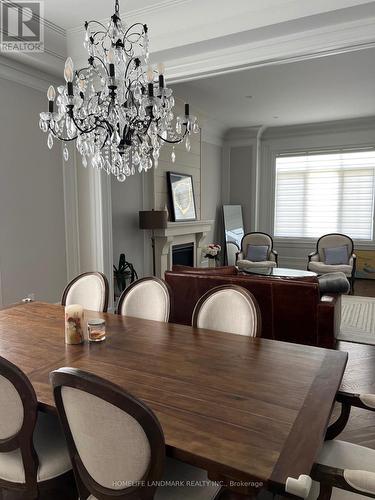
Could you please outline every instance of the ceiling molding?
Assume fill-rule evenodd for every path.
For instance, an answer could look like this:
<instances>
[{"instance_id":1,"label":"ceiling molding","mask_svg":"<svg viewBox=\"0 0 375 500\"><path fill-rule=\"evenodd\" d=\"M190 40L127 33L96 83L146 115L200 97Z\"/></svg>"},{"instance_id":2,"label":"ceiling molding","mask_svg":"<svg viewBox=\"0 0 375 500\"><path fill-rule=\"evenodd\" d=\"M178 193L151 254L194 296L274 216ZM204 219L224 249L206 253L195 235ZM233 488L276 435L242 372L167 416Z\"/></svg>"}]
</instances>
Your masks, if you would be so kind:
<instances>
[{"instance_id":1,"label":"ceiling molding","mask_svg":"<svg viewBox=\"0 0 375 500\"><path fill-rule=\"evenodd\" d=\"M253 140L258 138L260 133L263 131L263 125L258 125L260 126L241 127L229 129L226 133L224 137L225 141L229 143L235 141L240 141Z\"/></svg>"},{"instance_id":2,"label":"ceiling molding","mask_svg":"<svg viewBox=\"0 0 375 500\"><path fill-rule=\"evenodd\" d=\"M12 81L17 83L43 92L47 91L49 85L54 84L57 86L61 83L57 80L55 76L44 72L17 61L0 55L0 78Z\"/></svg>"},{"instance_id":3,"label":"ceiling molding","mask_svg":"<svg viewBox=\"0 0 375 500\"><path fill-rule=\"evenodd\" d=\"M277 127L268 127L262 135L261 140L265 143L267 140L290 137L296 137L316 135L325 135L328 133L335 133L359 131L363 130L366 131L375 129L375 116L352 119L331 121L315 123L294 125L289 125Z\"/></svg>"},{"instance_id":4,"label":"ceiling molding","mask_svg":"<svg viewBox=\"0 0 375 500\"><path fill-rule=\"evenodd\" d=\"M262 66L307 60L318 57L375 47L375 17L305 31L255 42L252 42L208 52L201 51L197 54L179 58L174 60L164 60L168 70L168 81L175 83L219 75Z\"/></svg>"}]
</instances>

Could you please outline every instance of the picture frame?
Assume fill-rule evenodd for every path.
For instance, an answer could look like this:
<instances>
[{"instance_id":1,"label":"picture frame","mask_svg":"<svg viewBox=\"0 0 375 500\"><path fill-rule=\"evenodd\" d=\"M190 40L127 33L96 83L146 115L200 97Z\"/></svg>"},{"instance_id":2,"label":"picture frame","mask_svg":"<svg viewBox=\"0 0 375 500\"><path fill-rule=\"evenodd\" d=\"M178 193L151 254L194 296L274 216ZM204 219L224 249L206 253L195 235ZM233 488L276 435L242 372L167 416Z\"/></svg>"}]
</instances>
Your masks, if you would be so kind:
<instances>
[{"instance_id":1,"label":"picture frame","mask_svg":"<svg viewBox=\"0 0 375 500\"><path fill-rule=\"evenodd\" d=\"M369 279L375 280L375 250L356 250L355 253L357 257L356 266L356 278Z\"/></svg>"},{"instance_id":2,"label":"picture frame","mask_svg":"<svg viewBox=\"0 0 375 500\"><path fill-rule=\"evenodd\" d=\"M173 222L189 221L193 221L197 220L195 200L193 181L192 175L168 171L167 176L168 192L172 218Z\"/></svg>"}]
</instances>

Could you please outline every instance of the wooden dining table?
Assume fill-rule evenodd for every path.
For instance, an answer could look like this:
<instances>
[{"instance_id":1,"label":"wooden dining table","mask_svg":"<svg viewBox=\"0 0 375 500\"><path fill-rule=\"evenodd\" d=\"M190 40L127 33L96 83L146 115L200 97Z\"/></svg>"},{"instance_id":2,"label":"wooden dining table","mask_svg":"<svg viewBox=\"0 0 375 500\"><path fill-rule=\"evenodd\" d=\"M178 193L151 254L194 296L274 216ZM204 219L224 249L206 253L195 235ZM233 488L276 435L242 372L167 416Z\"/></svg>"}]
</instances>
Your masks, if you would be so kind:
<instances>
[{"instance_id":1,"label":"wooden dining table","mask_svg":"<svg viewBox=\"0 0 375 500\"><path fill-rule=\"evenodd\" d=\"M167 451L171 456L207 470L211 479L225 479L232 488L248 486L250 491L255 482L274 492L284 493L287 477L298 478L300 474L309 474L323 442L336 394L341 382L347 360L347 354L343 352L194 328L187 326L86 311L86 318L102 317L106 320L107 338L104 342L67 346L64 341L64 310L62 306L38 302L19 304L0 310L0 355L17 365L28 375L35 390L42 411L56 412L48 374L59 367L68 366L91 372L112 381L142 400L155 412L161 423L165 436Z\"/></svg>"}]
</instances>

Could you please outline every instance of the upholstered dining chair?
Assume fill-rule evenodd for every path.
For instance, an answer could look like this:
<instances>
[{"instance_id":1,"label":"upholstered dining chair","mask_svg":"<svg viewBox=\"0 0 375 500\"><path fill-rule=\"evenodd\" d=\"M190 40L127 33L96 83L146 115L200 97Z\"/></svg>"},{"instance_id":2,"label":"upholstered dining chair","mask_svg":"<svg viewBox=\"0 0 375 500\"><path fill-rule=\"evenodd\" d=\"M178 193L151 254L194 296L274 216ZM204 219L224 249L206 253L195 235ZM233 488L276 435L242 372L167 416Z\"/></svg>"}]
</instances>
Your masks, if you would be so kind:
<instances>
[{"instance_id":1,"label":"upholstered dining chair","mask_svg":"<svg viewBox=\"0 0 375 500\"><path fill-rule=\"evenodd\" d=\"M146 277L133 282L129 287L125 289L119 299L117 313L121 315L163 322L168 322L170 313L171 304L169 286L161 279L154 277Z\"/></svg>"},{"instance_id":2,"label":"upholstered dining chair","mask_svg":"<svg viewBox=\"0 0 375 500\"><path fill-rule=\"evenodd\" d=\"M83 306L86 309L98 312L107 312L109 295L109 288L108 281L105 275L99 272L86 272L73 279L66 287L63 293L61 303L62 305L79 304Z\"/></svg>"},{"instance_id":3,"label":"upholstered dining chair","mask_svg":"<svg viewBox=\"0 0 375 500\"><path fill-rule=\"evenodd\" d=\"M254 296L248 291L242 287L235 285L223 285L211 289L202 296L198 301L194 309L192 319L192 325L195 327L208 329L253 337L261 335L261 316L259 306Z\"/></svg>"},{"instance_id":4,"label":"upholstered dining chair","mask_svg":"<svg viewBox=\"0 0 375 500\"><path fill-rule=\"evenodd\" d=\"M31 500L35 500L41 497L59 500L77 499L77 495L72 468L66 444L57 416L38 412L38 404L35 392L30 382L24 373L16 366L0 356L0 498L9 498L1 495L5 491L12 491L16 496L10 498L19 498Z\"/></svg>"},{"instance_id":5,"label":"upholstered dining chair","mask_svg":"<svg viewBox=\"0 0 375 500\"><path fill-rule=\"evenodd\" d=\"M371 411L375 411L375 394L367 394L351 395L339 392L336 399L342 405L341 414L338 418L328 429L325 443L311 472L311 476L314 481L308 500L323 500L331 498L333 500L365 500L369 498L375 498L375 450L362 446L335 439L341 433L349 419L350 411L352 406Z\"/></svg>"},{"instance_id":6,"label":"upholstered dining chair","mask_svg":"<svg viewBox=\"0 0 375 500\"><path fill-rule=\"evenodd\" d=\"M71 368L62 368L50 374L56 406L64 429L81 500L111 499L124 500L149 500L153 498L157 500L181 498L194 500L213 499L221 488L215 484L206 486L174 488L174 495L170 493L170 488L161 486L157 489L156 482L161 481L207 481L207 472L171 459L165 460L165 443L163 431L155 414L142 402L116 385L92 374Z\"/></svg>"},{"instance_id":7,"label":"upholstered dining chair","mask_svg":"<svg viewBox=\"0 0 375 500\"><path fill-rule=\"evenodd\" d=\"M235 242L230 241L226 243L226 256L227 264L228 266L232 266L236 265L237 255L238 254L240 250L238 246Z\"/></svg>"},{"instance_id":8,"label":"upholstered dining chair","mask_svg":"<svg viewBox=\"0 0 375 500\"><path fill-rule=\"evenodd\" d=\"M258 267L267 268L277 267L278 263L278 254L273 247L273 240L271 236L262 232L251 232L244 235L241 242L241 251L238 253L236 265L240 268Z\"/></svg>"},{"instance_id":9,"label":"upholstered dining chair","mask_svg":"<svg viewBox=\"0 0 375 500\"><path fill-rule=\"evenodd\" d=\"M356 256L354 252L354 244L352 239L346 235L338 233L330 233L319 238L316 245L316 250L308 255L308 264L307 269L311 271L315 272L319 275L336 272L343 272L349 280L351 287L351 293L354 293L354 286L356 267Z\"/></svg>"}]
</instances>

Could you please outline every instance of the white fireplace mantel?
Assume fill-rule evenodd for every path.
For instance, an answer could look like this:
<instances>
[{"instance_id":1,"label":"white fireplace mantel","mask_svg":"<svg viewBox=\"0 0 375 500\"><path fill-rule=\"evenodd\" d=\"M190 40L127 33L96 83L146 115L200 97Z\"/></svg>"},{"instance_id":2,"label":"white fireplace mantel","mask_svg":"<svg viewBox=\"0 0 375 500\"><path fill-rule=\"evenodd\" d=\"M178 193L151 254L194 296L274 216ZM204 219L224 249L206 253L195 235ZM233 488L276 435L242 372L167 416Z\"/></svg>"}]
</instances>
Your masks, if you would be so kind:
<instances>
[{"instance_id":1,"label":"white fireplace mantel","mask_svg":"<svg viewBox=\"0 0 375 500\"><path fill-rule=\"evenodd\" d=\"M194 243L194 266L199 265L203 244L208 232L210 231L214 223L214 220L198 220L200 221L180 222L168 222L167 227L162 229L158 229L154 231L156 260L156 275L163 278L165 271L172 269L172 247L179 244L190 243Z\"/></svg>"}]
</instances>

